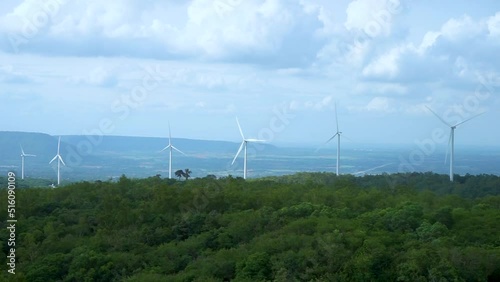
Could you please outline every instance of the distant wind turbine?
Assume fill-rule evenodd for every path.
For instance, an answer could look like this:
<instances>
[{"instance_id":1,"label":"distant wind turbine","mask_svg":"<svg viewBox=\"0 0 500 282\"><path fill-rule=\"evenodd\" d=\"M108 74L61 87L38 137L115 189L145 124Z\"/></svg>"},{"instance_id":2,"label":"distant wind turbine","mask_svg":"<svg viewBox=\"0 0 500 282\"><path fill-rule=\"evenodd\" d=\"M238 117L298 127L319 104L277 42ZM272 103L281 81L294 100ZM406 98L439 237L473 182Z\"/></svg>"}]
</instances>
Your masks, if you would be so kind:
<instances>
[{"instance_id":1,"label":"distant wind turbine","mask_svg":"<svg viewBox=\"0 0 500 282\"><path fill-rule=\"evenodd\" d=\"M49 164L56 160L57 160L57 181L58 187L60 184L60 163L62 163L65 167L65 164L60 154L60 141L61 137L59 137L58 142L58 147L56 156L49 162Z\"/></svg>"},{"instance_id":2,"label":"distant wind turbine","mask_svg":"<svg viewBox=\"0 0 500 282\"><path fill-rule=\"evenodd\" d=\"M339 173L339 169L340 151L340 142L342 133L343 132L339 131L339 127L338 120L336 102L335 105L335 114L337 131L336 132L329 140L325 142L325 144L329 143L332 140L336 137L337 137L337 151L336 170L336 174L338 177Z\"/></svg>"},{"instance_id":3,"label":"distant wind turbine","mask_svg":"<svg viewBox=\"0 0 500 282\"><path fill-rule=\"evenodd\" d=\"M168 124L169 128L169 142L167 146L160 151L161 152L165 151L165 150L169 149L169 178L172 178L172 151L175 150L179 152L184 155L187 155L172 145L171 140L171 135L170 124Z\"/></svg>"},{"instance_id":4,"label":"distant wind turbine","mask_svg":"<svg viewBox=\"0 0 500 282\"><path fill-rule=\"evenodd\" d=\"M430 108L426 106L429 111L430 111L440 120L446 125L451 128L450 129L450 134L448 146L445 158L445 162L448 154L448 150L452 149L451 150L450 159L450 171L449 173L450 181L453 182L454 174L453 168L454 162L454 134L456 127L480 115L484 114L484 112L481 113L473 116L467 119L452 125L447 122Z\"/></svg>"},{"instance_id":5,"label":"distant wind turbine","mask_svg":"<svg viewBox=\"0 0 500 282\"><path fill-rule=\"evenodd\" d=\"M23 180L24 178L24 169L25 157L36 157L36 155L30 154L26 154L24 151L22 146L20 144L21 150L22 167L22 173L21 175Z\"/></svg>"},{"instance_id":6,"label":"distant wind turbine","mask_svg":"<svg viewBox=\"0 0 500 282\"><path fill-rule=\"evenodd\" d=\"M371 168L363 171L359 171L351 174L355 175L362 174L363 174L363 175L367 173L368 172L381 168L385 167L392 164L393 163L388 163L386 164L385 164L374 167Z\"/></svg>"},{"instance_id":7,"label":"distant wind turbine","mask_svg":"<svg viewBox=\"0 0 500 282\"><path fill-rule=\"evenodd\" d=\"M247 173L247 143L250 142L265 142L265 140L253 139L249 139L245 138L243 132L239 123L238 118L236 118L237 124L242 138L242 142L232 162L233 165L236 159L239 155L243 148L244 148L244 174L243 178L246 179Z\"/></svg>"}]
</instances>

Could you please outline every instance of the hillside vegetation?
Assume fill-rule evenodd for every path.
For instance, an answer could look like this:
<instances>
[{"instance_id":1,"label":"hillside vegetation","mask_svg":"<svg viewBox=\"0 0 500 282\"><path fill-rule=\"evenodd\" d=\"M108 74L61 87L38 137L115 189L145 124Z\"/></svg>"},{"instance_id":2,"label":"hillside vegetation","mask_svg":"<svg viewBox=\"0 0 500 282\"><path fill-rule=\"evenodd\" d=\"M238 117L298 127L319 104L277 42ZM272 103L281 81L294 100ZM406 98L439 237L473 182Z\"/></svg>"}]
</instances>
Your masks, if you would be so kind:
<instances>
[{"instance_id":1,"label":"hillside vegetation","mask_svg":"<svg viewBox=\"0 0 500 282\"><path fill-rule=\"evenodd\" d=\"M446 176L427 173L355 177L347 175L338 177L327 173L302 173L294 175L251 180L229 177L221 179L210 177L179 181L152 177L145 179L129 179L123 175L118 182L82 182L55 189L26 188L16 190L17 210L17 263L15 276L3 271L0 280L11 281L273 281L500 281L500 177L488 175L459 177L456 183L450 184ZM8 231L5 227L6 213L2 211L0 237L2 248L2 264L6 265ZM0 199L0 209L6 211L7 195L3 189Z\"/></svg>"}]
</instances>

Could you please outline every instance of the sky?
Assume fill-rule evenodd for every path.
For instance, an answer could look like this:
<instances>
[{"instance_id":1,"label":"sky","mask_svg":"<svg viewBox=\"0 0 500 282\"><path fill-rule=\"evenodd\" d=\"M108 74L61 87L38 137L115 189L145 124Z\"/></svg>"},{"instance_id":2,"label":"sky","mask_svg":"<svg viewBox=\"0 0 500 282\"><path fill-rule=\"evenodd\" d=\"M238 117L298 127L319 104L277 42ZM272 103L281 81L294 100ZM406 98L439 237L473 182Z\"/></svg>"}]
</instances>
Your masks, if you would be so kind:
<instances>
[{"instance_id":1,"label":"sky","mask_svg":"<svg viewBox=\"0 0 500 282\"><path fill-rule=\"evenodd\" d=\"M246 138L259 138L278 145L306 145L322 144L336 132L336 112L340 130L348 139L347 144L417 144L430 140L445 145L449 128L427 109L432 109L450 126L481 113L485 113L459 126L456 132L456 145L498 146L500 139L498 124L500 120L500 2L495 0L460 1L360 0L347 1L305 0L190 0L116 0L112 1L82 0L5 0L0 6L0 131L44 132L53 135L85 134L168 137L169 122L173 137L199 139L241 141L236 121L237 116Z\"/></svg>"}]
</instances>

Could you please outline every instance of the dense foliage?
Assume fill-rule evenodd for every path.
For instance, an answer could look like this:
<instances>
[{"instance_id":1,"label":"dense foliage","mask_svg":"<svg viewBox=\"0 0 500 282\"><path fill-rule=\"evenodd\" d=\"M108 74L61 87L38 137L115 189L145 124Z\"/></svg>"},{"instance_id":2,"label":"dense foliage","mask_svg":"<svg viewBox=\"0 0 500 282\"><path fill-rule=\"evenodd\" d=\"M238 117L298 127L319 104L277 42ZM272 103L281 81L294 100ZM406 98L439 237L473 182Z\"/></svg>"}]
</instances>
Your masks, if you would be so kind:
<instances>
[{"instance_id":1,"label":"dense foliage","mask_svg":"<svg viewBox=\"0 0 500 282\"><path fill-rule=\"evenodd\" d=\"M158 176L139 180L123 177L117 182L82 182L55 189L17 189L18 239L16 276L3 271L0 280L17 281L406 281L500 281L500 177L487 175L461 177L454 185L446 181L446 176L431 174L384 175L363 177L343 176L337 177L329 173L303 174L246 181L240 178L215 179L210 177L185 181L162 179ZM6 213L2 212L0 236L2 247L2 265L6 265L7 246ZM0 210L6 210L6 192L1 191Z\"/></svg>"}]
</instances>

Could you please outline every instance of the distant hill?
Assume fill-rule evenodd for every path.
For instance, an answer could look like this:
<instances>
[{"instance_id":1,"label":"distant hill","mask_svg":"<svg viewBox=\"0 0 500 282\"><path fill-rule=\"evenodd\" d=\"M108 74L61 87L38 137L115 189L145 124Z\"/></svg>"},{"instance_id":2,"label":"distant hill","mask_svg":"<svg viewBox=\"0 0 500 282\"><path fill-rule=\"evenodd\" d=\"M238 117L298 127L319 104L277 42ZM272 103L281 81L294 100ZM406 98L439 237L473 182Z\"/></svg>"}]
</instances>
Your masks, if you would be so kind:
<instances>
[{"instance_id":1,"label":"distant hill","mask_svg":"<svg viewBox=\"0 0 500 282\"><path fill-rule=\"evenodd\" d=\"M47 134L41 133L19 132L10 132L0 131L0 159L2 162L6 160L18 159L21 153L20 146L24 148L25 153L30 154L34 154L41 158L50 158L54 156L57 149L57 138Z\"/></svg>"},{"instance_id":2,"label":"distant hill","mask_svg":"<svg viewBox=\"0 0 500 282\"><path fill-rule=\"evenodd\" d=\"M90 143L94 152L146 152L144 153L158 152L168 145L168 138L148 137L107 136L94 136L72 135L62 136L62 140L74 146L79 146L86 149ZM203 152L218 153L227 153L232 151L237 152L238 144L233 142L221 141L199 140L180 138L172 138L172 143L180 150L186 153L190 152L197 153ZM265 148L273 148L274 146L267 144L266 143Z\"/></svg>"},{"instance_id":3,"label":"distant hill","mask_svg":"<svg viewBox=\"0 0 500 282\"><path fill-rule=\"evenodd\" d=\"M164 148L168 143L168 138L148 137L110 136L61 135L61 147L70 146L79 151L86 152L90 144L92 152L157 152ZM53 136L41 133L0 131L0 155L2 159L6 159L17 158L20 154L20 144L27 152L44 156L54 155L57 149L57 144L58 136ZM239 144L234 142L205 140L199 140L180 138L171 138L176 147L185 152L203 152L226 153L234 151L235 154ZM267 150L277 148L269 144L260 144L260 146Z\"/></svg>"}]
</instances>

